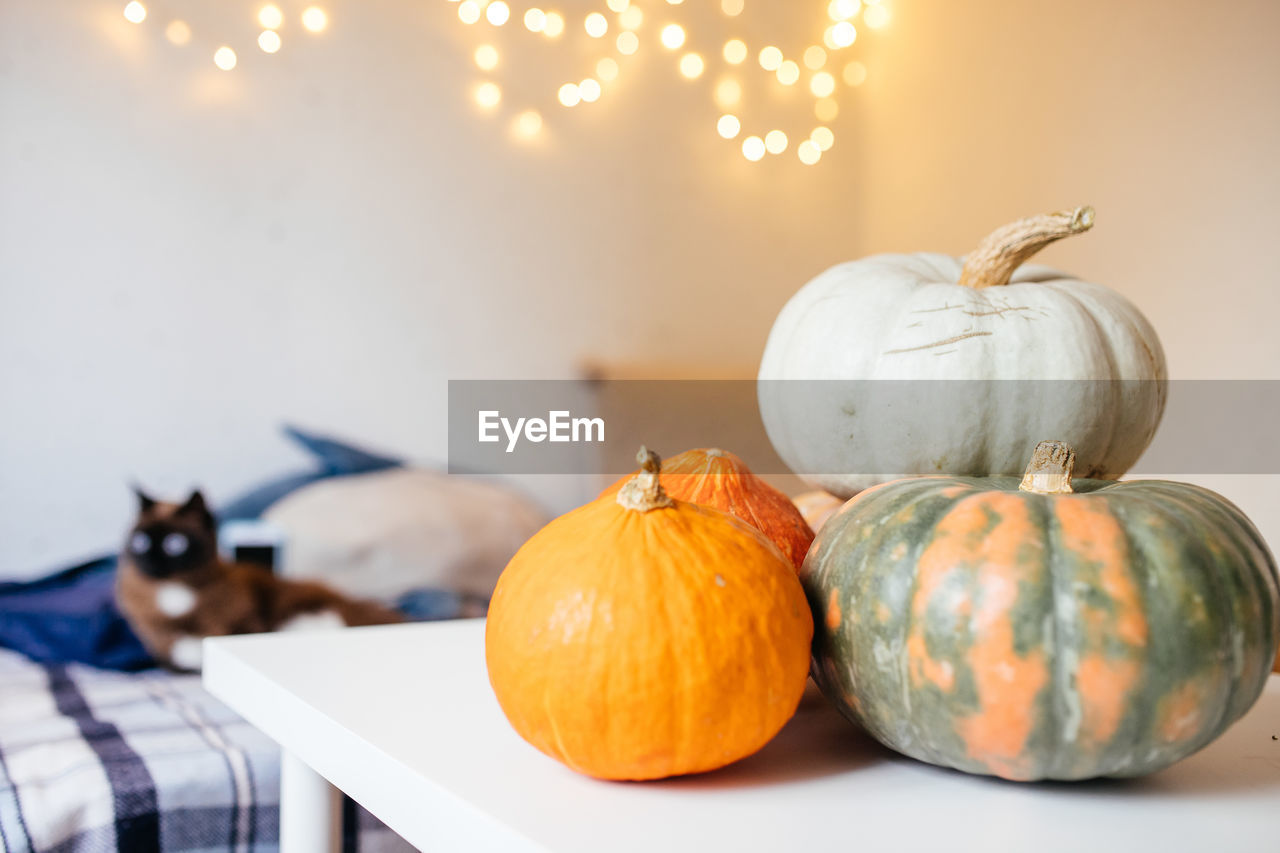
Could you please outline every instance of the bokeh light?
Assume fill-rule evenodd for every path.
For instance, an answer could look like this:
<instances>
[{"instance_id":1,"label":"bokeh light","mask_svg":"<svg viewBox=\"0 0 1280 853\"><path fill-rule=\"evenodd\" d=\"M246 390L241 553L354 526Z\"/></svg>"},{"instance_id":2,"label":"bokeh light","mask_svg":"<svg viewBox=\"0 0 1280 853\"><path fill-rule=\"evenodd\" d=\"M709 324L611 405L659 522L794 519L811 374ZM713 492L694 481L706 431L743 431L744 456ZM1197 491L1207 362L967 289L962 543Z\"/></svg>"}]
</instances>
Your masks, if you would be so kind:
<instances>
[{"instance_id":1,"label":"bokeh light","mask_svg":"<svg viewBox=\"0 0 1280 853\"><path fill-rule=\"evenodd\" d=\"M746 59L748 52L747 45L742 40L734 38L726 42L723 49L723 56L726 62L736 65L741 63Z\"/></svg>"},{"instance_id":2,"label":"bokeh light","mask_svg":"<svg viewBox=\"0 0 1280 853\"><path fill-rule=\"evenodd\" d=\"M700 55L696 53L688 53L680 58L679 68L681 75L688 79L696 79L703 73L705 66L704 61Z\"/></svg>"},{"instance_id":3,"label":"bokeh light","mask_svg":"<svg viewBox=\"0 0 1280 853\"><path fill-rule=\"evenodd\" d=\"M301 17L301 21L304 28L309 32L314 33L318 33L326 29L328 22L328 15L324 10L316 6L311 6L304 10Z\"/></svg>"},{"instance_id":4,"label":"bokeh light","mask_svg":"<svg viewBox=\"0 0 1280 853\"><path fill-rule=\"evenodd\" d=\"M730 107L739 103L742 97L742 86L737 80L730 78L720 80L716 87L714 97L716 102L722 109Z\"/></svg>"},{"instance_id":5,"label":"bokeh light","mask_svg":"<svg viewBox=\"0 0 1280 853\"><path fill-rule=\"evenodd\" d=\"M485 82L478 85L475 89L474 94L474 98L477 104L484 109L491 109L497 106L501 100L501 90L497 84L492 82Z\"/></svg>"},{"instance_id":6,"label":"bokeh light","mask_svg":"<svg viewBox=\"0 0 1280 853\"><path fill-rule=\"evenodd\" d=\"M855 27L847 21L842 21L830 27L831 41L837 49L846 48L854 43L857 35Z\"/></svg>"},{"instance_id":7,"label":"bokeh light","mask_svg":"<svg viewBox=\"0 0 1280 853\"><path fill-rule=\"evenodd\" d=\"M733 17L740 15L744 8L745 0L721 0L721 8L724 14Z\"/></svg>"},{"instance_id":8,"label":"bokeh light","mask_svg":"<svg viewBox=\"0 0 1280 853\"><path fill-rule=\"evenodd\" d=\"M192 32L190 27L184 20L173 20L167 26L165 32L166 39L175 45L182 46L190 43Z\"/></svg>"},{"instance_id":9,"label":"bokeh light","mask_svg":"<svg viewBox=\"0 0 1280 853\"><path fill-rule=\"evenodd\" d=\"M565 26L565 19L559 12L546 12L544 25L542 31L545 35L551 38L557 38L564 32Z\"/></svg>"},{"instance_id":10,"label":"bokeh light","mask_svg":"<svg viewBox=\"0 0 1280 853\"><path fill-rule=\"evenodd\" d=\"M566 83L559 88L558 93L558 98L561 104L567 107L572 107L577 105L581 100L581 94L578 85L574 83Z\"/></svg>"},{"instance_id":11,"label":"bokeh light","mask_svg":"<svg viewBox=\"0 0 1280 853\"><path fill-rule=\"evenodd\" d=\"M465 24L475 24L479 19L481 15L481 9L479 4L473 0L465 0L458 6L458 15L460 20Z\"/></svg>"},{"instance_id":12,"label":"bokeh light","mask_svg":"<svg viewBox=\"0 0 1280 853\"><path fill-rule=\"evenodd\" d=\"M147 15L147 10L143 4L134 0L134 2L130 2L124 7L123 14L126 20L135 24L139 24L143 22Z\"/></svg>"},{"instance_id":13,"label":"bokeh light","mask_svg":"<svg viewBox=\"0 0 1280 853\"><path fill-rule=\"evenodd\" d=\"M720 136L725 139L733 139L738 135L741 129L741 124L739 119L735 115L727 114L720 117L717 123L717 131Z\"/></svg>"},{"instance_id":14,"label":"bokeh light","mask_svg":"<svg viewBox=\"0 0 1280 853\"><path fill-rule=\"evenodd\" d=\"M775 129L767 133L764 140L766 150L771 154L781 154L786 150L788 143L788 139L784 131Z\"/></svg>"},{"instance_id":15,"label":"bokeh light","mask_svg":"<svg viewBox=\"0 0 1280 853\"><path fill-rule=\"evenodd\" d=\"M750 161L755 162L761 160L765 156L766 148L764 140L757 136L749 136L742 142L742 150L744 157Z\"/></svg>"},{"instance_id":16,"label":"bokeh light","mask_svg":"<svg viewBox=\"0 0 1280 853\"><path fill-rule=\"evenodd\" d=\"M834 92L836 83L834 78L830 73L823 71L819 71L813 75L810 81L810 89L813 95L820 98L831 96Z\"/></svg>"},{"instance_id":17,"label":"bokeh light","mask_svg":"<svg viewBox=\"0 0 1280 853\"><path fill-rule=\"evenodd\" d=\"M268 29L261 32L258 37L257 41L259 46L262 51L268 54L273 54L279 51L282 45L281 38L277 32Z\"/></svg>"},{"instance_id":18,"label":"bokeh light","mask_svg":"<svg viewBox=\"0 0 1280 853\"><path fill-rule=\"evenodd\" d=\"M781 50L775 46L766 46L759 52L758 59L760 65L764 70L771 71L775 71L779 68L783 61L783 54Z\"/></svg>"},{"instance_id":19,"label":"bokeh light","mask_svg":"<svg viewBox=\"0 0 1280 853\"><path fill-rule=\"evenodd\" d=\"M597 101L600 97L602 93L602 88L599 82L592 78L587 78L579 83L579 94L582 101L592 103Z\"/></svg>"},{"instance_id":20,"label":"bokeh light","mask_svg":"<svg viewBox=\"0 0 1280 853\"><path fill-rule=\"evenodd\" d=\"M846 20L855 16L858 12L861 5L860 0L831 0L828 6L828 14L832 21L837 21Z\"/></svg>"},{"instance_id":21,"label":"bokeh light","mask_svg":"<svg viewBox=\"0 0 1280 853\"><path fill-rule=\"evenodd\" d=\"M520 113L512 120L512 131L518 137L526 140L535 137L541 132L543 125L543 119L539 112L531 109Z\"/></svg>"},{"instance_id":22,"label":"bokeh light","mask_svg":"<svg viewBox=\"0 0 1280 853\"><path fill-rule=\"evenodd\" d=\"M493 45L487 44L483 44L478 47L474 54L474 60L476 64L480 69L488 71L493 70L499 63L499 54L497 50Z\"/></svg>"},{"instance_id":23,"label":"bokeh light","mask_svg":"<svg viewBox=\"0 0 1280 853\"><path fill-rule=\"evenodd\" d=\"M854 61L847 64L843 70L842 76L846 84L853 86L860 86L867 78L867 69L863 63Z\"/></svg>"},{"instance_id":24,"label":"bokeh light","mask_svg":"<svg viewBox=\"0 0 1280 853\"><path fill-rule=\"evenodd\" d=\"M280 28L284 22L284 14L280 8L272 3L259 9L258 18L259 23L264 29L275 30Z\"/></svg>"},{"instance_id":25,"label":"bokeh light","mask_svg":"<svg viewBox=\"0 0 1280 853\"><path fill-rule=\"evenodd\" d=\"M683 45L686 38L686 34L684 30L680 25L672 23L663 27L660 38L664 47L673 50L677 49Z\"/></svg>"},{"instance_id":26,"label":"bokeh light","mask_svg":"<svg viewBox=\"0 0 1280 853\"><path fill-rule=\"evenodd\" d=\"M829 97L818 100L815 105L815 115L819 121L828 122L835 120L839 113L839 103L834 99Z\"/></svg>"},{"instance_id":27,"label":"bokeh light","mask_svg":"<svg viewBox=\"0 0 1280 853\"><path fill-rule=\"evenodd\" d=\"M814 129L810 136L810 140L817 149L822 152L829 150L833 146L835 138L834 134L828 127L821 126Z\"/></svg>"},{"instance_id":28,"label":"bokeh light","mask_svg":"<svg viewBox=\"0 0 1280 853\"><path fill-rule=\"evenodd\" d=\"M632 55L638 50L639 44L639 37L633 32L627 31L619 34L616 43L619 52L625 55Z\"/></svg>"},{"instance_id":29,"label":"bokeh light","mask_svg":"<svg viewBox=\"0 0 1280 853\"><path fill-rule=\"evenodd\" d=\"M502 26L509 20L510 14L510 9L507 3L502 0L496 0L485 7L485 16L489 23L494 26Z\"/></svg>"},{"instance_id":30,"label":"bokeh light","mask_svg":"<svg viewBox=\"0 0 1280 853\"><path fill-rule=\"evenodd\" d=\"M229 71L235 68L237 63L237 57L235 51L227 46L221 46L214 52L213 59L215 66L224 71Z\"/></svg>"},{"instance_id":31,"label":"bokeh light","mask_svg":"<svg viewBox=\"0 0 1280 853\"><path fill-rule=\"evenodd\" d=\"M820 69L825 65L827 58L827 52L820 46L815 45L807 48L803 55L803 59L805 66L811 70L816 70Z\"/></svg>"},{"instance_id":32,"label":"bokeh light","mask_svg":"<svg viewBox=\"0 0 1280 853\"><path fill-rule=\"evenodd\" d=\"M587 34L592 38L601 38L608 32L608 22L604 15L597 12L594 12L587 15L584 22L584 27Z\"/></svg>"},{"instance_id":33,"label":"bokeh light","mask_svg":"<svg viewBox=\"0 0 1280 853\"><path fill-rule=\"evenodd\" d=\"M597 76L603 81L607 82L616 79L619 73L619 66L616 60L609 57L605 57L598 61L596 68Z\"/></svg>"},{"instance_id":34,"label":"bokeh light","mask_svg":"<svg viewBox=\"0 0 1280 853\"><path fill-rule=\"evenodd\" d=\"M815 165L821 158L821 152L811 140L804 140L798 147L798 157L801 162L806 165Z\"/></svg>"},{"instance_id":35,"label":"bokeh light","mask_svg":"<svg viewBox=\"0 0 1280 853\"><path fill-rule=\"evenodd\" d=\"M528 31L535 33L542 32L546 26L547 16L545 12L539 8L534 7L526 11L523 19L524 25Z\"/></svg>"},{"instance_id":36,"label":"bokeh light","mask_svg":"<svg viewBox=\"0 0 1280 853\"><path fill-rule=\"evenodd\" d=\"M888 24L890 16L888 10L881 6L876 5L874 6L869 6L863 14L863 19L870 28L877 29L882 28Z\"/></svg>"},{"instance_id":37,"label":"bokeh light","mask_svg":"<svg viewBox=\"0 0 1280 853\"><path fill-rule=\"evenodd\" d=\"M778 67L776 73L777 79L784 85L793 85L799 80L800 72L798 64L791 60L784 60Z\"/></svg>"}]
</instances>

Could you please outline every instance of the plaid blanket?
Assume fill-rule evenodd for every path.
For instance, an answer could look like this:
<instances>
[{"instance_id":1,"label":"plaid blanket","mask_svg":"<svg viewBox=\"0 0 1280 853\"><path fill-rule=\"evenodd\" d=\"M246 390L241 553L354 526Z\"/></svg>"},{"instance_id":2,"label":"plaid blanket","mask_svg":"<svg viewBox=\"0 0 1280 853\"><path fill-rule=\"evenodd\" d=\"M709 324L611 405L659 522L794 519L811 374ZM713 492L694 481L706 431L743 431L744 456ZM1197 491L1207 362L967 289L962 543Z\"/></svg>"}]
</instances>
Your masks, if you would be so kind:
<instances>
[{"instance_id":1,"label":"plaid blanket","mask_svg":"<svg viewBox=\"0 0 1280 853\"><path fill-rule=\"evenodd\" d=\"M279 747L203 690L197 676L180 676L158 671L127 674L69 664L39 664L0 648L0 846L8 853L44 853L48 851L192 851L262 853L278 849ZM346 800L344 849L354 851L397 851L414 849L366 812Z\"/></svg>"}]
</instances>

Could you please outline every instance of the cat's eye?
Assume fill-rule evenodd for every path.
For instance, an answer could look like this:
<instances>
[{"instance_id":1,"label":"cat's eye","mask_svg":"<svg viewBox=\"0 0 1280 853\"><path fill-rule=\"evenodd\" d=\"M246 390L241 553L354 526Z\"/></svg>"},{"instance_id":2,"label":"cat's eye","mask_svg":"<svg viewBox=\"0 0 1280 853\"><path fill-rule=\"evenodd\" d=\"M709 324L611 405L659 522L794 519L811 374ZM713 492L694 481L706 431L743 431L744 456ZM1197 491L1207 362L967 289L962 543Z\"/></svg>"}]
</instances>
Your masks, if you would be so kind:
<instances>
[{"instance_id":1,"label":"cat's eye","mask_svg":"<svg viewBox=\"0 0 1280 853\"><path fill-rule=\"evenodd\" d=\"M151 541L149 536L143 532L139 531L134 533L130 539L129 547L131 552L138 554L146 553L151 548Z\"/></svg>"},{"instance_id":2,"label":"cat's eye","mask_svg":"<svg viewBox=\"0 0 1280 853\"><path fill-rule=\"evenodd\" d=\"M162 542L162 548L167 555L176 557L186 552L188 547L188 540L186 536L180 533L169 533L164 538Z\"/></svg>"}]
</instances>

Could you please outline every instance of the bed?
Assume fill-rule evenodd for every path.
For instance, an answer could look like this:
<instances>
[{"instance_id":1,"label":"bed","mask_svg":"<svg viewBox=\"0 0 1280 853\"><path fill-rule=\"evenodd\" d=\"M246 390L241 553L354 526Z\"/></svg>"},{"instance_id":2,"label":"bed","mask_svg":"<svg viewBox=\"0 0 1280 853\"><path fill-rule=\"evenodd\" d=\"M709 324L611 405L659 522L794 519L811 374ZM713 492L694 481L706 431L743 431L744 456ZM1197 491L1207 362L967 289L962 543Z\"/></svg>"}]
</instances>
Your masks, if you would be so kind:
<instances>
[{"instance_id":1,"label":"bed","mask_svg":"<svg viewBox=\"0 0 1280 853\"><path fill-rule=\"evenodd\" d=\"M277 850L280 753L273 743L204 690L197 675L179 675L156 667L115 606L115 556L106 555L33 581L0 581L0 849L8 853L79 851L251 853ZM412 622L481 614L496 575L520 543L543 523L541 511L524 497L492 484L478 484L411 466L326 437L289 429L287 433L317 459L316 468L270 482L218 508L221 519L271 519L287 530L289 547L322 575L307 576L396 607ZM387 851L412 849L373 817L348 800L344 817L344 850ZM485 512L483 525L468 524L463 507Z\"/></svg>"},{"instance_id":2,"label":"bed","mask_svg":"<svg viewBox=\"0 0 1280 853\"><path fill-rule=\"evenodd\" d=\"M279 749L269 740L200 687L199 677L155 670L133 673L107 671L72 663L37 663L13 651L0 649L0 846L8 853L59 851L275 851L278 845ZM413 849L351 801L346 802L344 851L396 851Z\"/></svg>"}]
</instances>

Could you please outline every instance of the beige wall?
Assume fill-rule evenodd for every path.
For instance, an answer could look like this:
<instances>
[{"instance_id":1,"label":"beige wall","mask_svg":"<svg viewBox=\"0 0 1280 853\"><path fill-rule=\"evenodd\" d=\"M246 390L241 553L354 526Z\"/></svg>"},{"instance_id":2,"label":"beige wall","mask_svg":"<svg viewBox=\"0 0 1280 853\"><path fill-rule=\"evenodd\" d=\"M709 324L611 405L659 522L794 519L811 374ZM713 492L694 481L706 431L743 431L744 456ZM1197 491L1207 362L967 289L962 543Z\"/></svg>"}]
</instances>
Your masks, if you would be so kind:
<instances>
[{"instance_id":1,"label":"beige wall","mask_svg":"<svg viewBox=\"0 0 1280 853\"><path fill-rule=\"evenodd\" d=\"M273 433L285 418L428 460L443 458L447 378L571 375L584 358L616 363L685 363L751 370L775 312L798 285L830 264L872 251L924 248L963 252L992 225L1028 212L1090 201L1099 211L1096 232L1045 252L1047 260L1127 292L1160 328L1176 377L1275 377L1280 371L1280 341L1271 320L1280 297L1264 253L1280 221L1280 54L1274 49L1280 6L1271 2L976 0L886 0L894 20L881 34L863 33L854 49L872 69L866 85L846 96L833 153L814 170L789 158L751 166L715 136L710 76L692 85L675 77L670 55L647 47L628 65L613 97L566 115L547 95L594 60L594 47L577 37L556 53L514 40L500 75L508 101L536 103L555 119L542 146L519 148L466 98L477 31L462 28L444 0L333 0L330 32L311 40L285 29L285 50L269 59L253 51L252 2L151 2L152 23L127 25L115 0L0 4L0 575L29 574L115 541L131 509L122 485L133 476L164 492L203 482L218 497L300 460ZM671 9L652 0L645 5L690 24L691 46L713 56L727 35L800 47L820 33L823 3L748 0L748 15L730 27L708 1ZM752 120L791 115L796 103L755 82L748 86ZM167 12L191 17L196 39L185 49L166 44L155 25ZM206 59L224 39L244 46L235 73L218 73ZM575 486L547 484L553 504L576 500ZM1246 484L1245 503L1265 514L1263 495ZM579 16L599 3L565 0ZM1280 515L1263 523L1280 539Z\"/></svg>"},{"instance_id":2,"label":"beige wall","mask_svg":"<svg viewBox=\"0 0 1280 853\"><path fill-rule=\"evenodd\" d=\"M1043 260L1124 292L1149 316L1162 337L1175 378L1280 378L1280 336L1274 332L1280 289L1267 249L1280 229L1280 75L1280 2L1253 0L1209 4L1187 0L965 0L901 0L894 5L892 36L868 44L872 73L865 86L858 130L860 245L881 250L931 248L964 254L991 226L1025 214L1088 203L1098 210L1094 232L1045 250Z\"/></svg>"}]
</instances>

